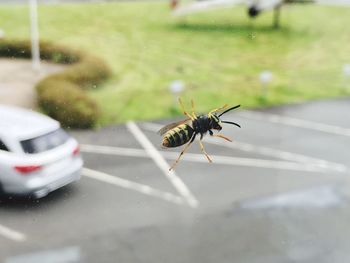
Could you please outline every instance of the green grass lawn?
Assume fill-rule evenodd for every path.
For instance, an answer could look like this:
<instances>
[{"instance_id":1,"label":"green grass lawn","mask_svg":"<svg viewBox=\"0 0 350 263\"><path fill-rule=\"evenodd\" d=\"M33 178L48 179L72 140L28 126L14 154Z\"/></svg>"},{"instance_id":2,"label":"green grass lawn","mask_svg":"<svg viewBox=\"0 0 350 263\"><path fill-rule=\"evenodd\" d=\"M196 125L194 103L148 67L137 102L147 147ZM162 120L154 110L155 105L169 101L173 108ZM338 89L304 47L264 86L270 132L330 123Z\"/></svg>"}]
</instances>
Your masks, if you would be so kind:
<instances>
[{"instance_id":1,"label":"green grass lawn","mask_svg":"<svg viewBox=\"0 0 350 263\"><path fill-rule=\"evenodd\" d=\"M346 89L342 74L343 63L350 63L350 9L308 6L290 6L283 9L282 16L282 28L278 30L272 29L272 12L265 13L253 21L247 18L245 9L241 8L199 14L189 17L184 22L171 16L166 2L124 3L44 5L39 8L40 34L41 38L88 51L105 59L113 69L113 77L101 87L89 93L97 99L103 111L100 124L122 122L129 119L152 119L166 117L177 113L173 107L173 99L168 90L169 83L173 80L182 79L186 84L186 90L182 96L185 101L193 98L199 111L203 112L226 103L232 105L240 103L247 108L345 95L350 93L350 86ZM17 5L0 6L0 27L4 29L8 38L29 38L28 7ZM260 97L259 73L266 69L272 71L274 75L267 98Z\"/></svg>"}]
</instances>

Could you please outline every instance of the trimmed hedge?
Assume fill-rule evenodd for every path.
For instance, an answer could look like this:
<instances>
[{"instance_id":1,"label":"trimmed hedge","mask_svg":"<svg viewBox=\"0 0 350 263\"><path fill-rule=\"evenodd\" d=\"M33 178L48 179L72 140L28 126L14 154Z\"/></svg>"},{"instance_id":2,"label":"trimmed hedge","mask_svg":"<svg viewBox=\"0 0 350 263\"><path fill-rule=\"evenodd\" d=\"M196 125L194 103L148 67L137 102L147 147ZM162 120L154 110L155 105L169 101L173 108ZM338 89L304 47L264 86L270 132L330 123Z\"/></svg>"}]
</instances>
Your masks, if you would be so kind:
<instances>
[{"instance_id":1,"label":"trimmed hedge","mask_svg":"<svg viewBox=\"0 0 350 263\"><path fill-rule=\"evenodd\" d=\"M38 97L38 103L44 112L61 123L64 127L79 128L89 128L95 125L99 116L99 108L95 101L84 92L85 89L96 87L111 75L111 71L104 61L100 59L84 53L80 51L75 51L69 48L52 44L47 42L41 42L40 47L41 59L46 61L63 64L68 64L67 68L61 72L49 76L40 81L36 86ZM31 45L29 41L0 40L0 57L25 58L31 58Z\"/></svg>"},{"instance_id":2,"label":"trimmed hedge","mask_svg":"<svg viewBox=\"0 0 350 263\"><path fill-rule=\"evenodd\" d=\"M40 94L39 99L39 104L45 111L48 115L55 119L60 121L65 127L84 128L88 128L93 126L98 118L99 114L99 111L96 103L89 97L76 85L71 82L63 80L57 81L53 78L49 78L40 82L37 86L38 94Z\"/></svg>"}]
</instances>

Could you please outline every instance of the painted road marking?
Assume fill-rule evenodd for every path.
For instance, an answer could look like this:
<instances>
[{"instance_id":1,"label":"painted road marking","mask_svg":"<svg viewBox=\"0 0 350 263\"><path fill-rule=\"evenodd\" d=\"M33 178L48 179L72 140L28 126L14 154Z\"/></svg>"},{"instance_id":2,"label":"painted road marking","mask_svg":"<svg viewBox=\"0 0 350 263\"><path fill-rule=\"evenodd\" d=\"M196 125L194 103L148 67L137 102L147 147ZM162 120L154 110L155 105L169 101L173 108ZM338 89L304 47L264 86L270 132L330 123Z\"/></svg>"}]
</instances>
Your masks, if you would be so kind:
<instances>
[{"instance_id":1,"label":"painted road marking","mask_svg":"<svg viewBox=\"0 0 350 263\"><path fill-rule=\"evenodd\" d=\"M245 158L228 156L216 155L210 155L214 161L213 164L229 165L234 166L256 167L263 168L285 170L301 171L312 172L326 172L330 171L345 172L347 168L340 165L338 167L328 166L324 164L291 162L287 161L273 160L260 159L252 158ZM84 147L87 145L81 145L82 152L83 152L112 155L116 155L129 156L125 153L130 152L135 149L117 147L116 152L112 147L108 146L88 145L88 147ZM183 161L197 162L202 163L207 163L207 161L202 154L186 153L182 158ZM175 160L178 156L178 153L174 152L159 151L165 159ZM138 157L150 158L146 151L140 150ZM134 154L130 154L131 157L135 156ZM121 155L120 152L124 152ZM86 151L84 150L89 149Z\"/></svg>"},{"instance_id":2,"label":"painted road marking","mask_svg":"<svg viewBox=\"0 0 350 263\"><path fill-rule=\"evenodd\" d=\"M311 162L319 164L329 164L330 162L324 160L303 155L289 152L270 148L268 147L254 145L247 143L235 141L231 142L233 143L228 143L210 138L207 139L209 143L229 148L238 149L247 152L257 153L266 156L273 157L290 161L292 161L304 163L309 163Z\"/></svg>"},{"instance_id":3,"label":"painted road marking","mask_svg":"<svg viewBox=\"0 0 350 263\"><path fill-rule=\"evenodd\" d=\"M317 131L322 132L333 134L345 136L350 136L350 129L338 126L321 123L312 121L295 118L290 117L281 115L267 113L263 113L250 111L238 112L238 115L242 117L266 122L267 121L280 124L292 126L300 128L308 129Z\"/></svg>"},{"instance_id":4,"label":"painted road marking","mask_svg":"<svg viewBox=\"0 0 350 263\"><path fill-rule=\"evenodd\" d=\"M267 156L273 157L292 162L301 163L305 163L314 166L323 168L329 170L333 170L339 172L344 172L348 169L345 165L324 160L290 152L278 150L272 148L254 145L246 143L235 141L231 143L223 142L213 138L205 138L205 142L208 143L229 148L238 149L243 151L256 153ZM152 123L145 123L141 126L144 128L151 131L157 131L163 126L158 124ZM260 160L259 158L255 160ZM270 161L273 162L273 160Z\"/></svg>"},{"instance_id":5,"label":"painted road marking","mask_svg":"<svg viewBox=\"0 0 350 263\"><path fill-rule=\"evenodd\" d=\"M157 165L161 169L165 175L170 181L181 196L183 196L191 207L197 207L199 203L197 199L193 195L188 188L184 183L177 175L173 170L169 172L169 166L163 157L144 134L140 129L134 122L131 121L127 123L127 127L137 140L142 146Z\"/></svg>"},{"instance_id":6,"label":"painted road marking","mask_svg":"<svg viewBox=\"0 0 350 263\"><path fill-rule=\"evenodd\" d=\"M218 141L211 138L207 138L206 142L217 145L222 146L229 148L237 149L248 152L257 153L263 155L277 158L288 161L307 164L311 164L311 165L330 170L334 170L338 172L344 172L348 169L345 165L337 163L331 162L321 159L293 153L285 151L278 150L266 147L258 146L246 143L235 141L231 143L226 143L222 141Z\"/></svg>"},{"instance_id":7,"label":"painted road marking","mask_svg":"<svg viewBox=\"0 0 350 263\"><path fill-rule=\"evenodd\" d=\"M2 236L8 239L18 242L22 242L26 240L26 236L24 234L14 230L5 226L0 224L0 236Z\"/></svg>"},{"instance_id":8,"label":"painted road marking","mask_svg":"<svg viewBox=\"0 0 350 263\"><path fill-rule=\"evenodd\" d=\"M81 262L81 254L80 247L79 247L73 246L75 247L68 247L60 249L52 250L45 250L38 252L10 257L5 260L5 263L28 263L49 262L54 263Z\"/></svg>"},{"instance_id":9,"label":"painted road marking","mask_svg":"<svg viewBox=\"0 0 350 263\"><path fill-rule=\"evenodd\" d=\"M81 144L80 147L82 152L92 153L96 153L107 154L123 156L138 157L146 157L148 158L149 156L145 150L141 149L129 148L119 147L103 146L87 144Z\"/></svg>"},{"instance_id":10,"label":"painted road marking","mask_svg":"<svg viewBox=\"0 0 350 263\"><path fill-rule=\"evenodd\" d=\"M306 164L293 162L273 160L269 160L252 158L245 158L226 156L214 155L210 155L211 159L213 160L213 164L230 165L236 166L255 167L272 169L287 170L299 171L312 172L321 172L325 173L329 170L314 164ZM208 163L207 159L201 154L186 153L182 158L187 161L192 161L204 163ZM171 159L176 159L179 153L169 152L163 152L165 157Z\"/></svg>"},{"instance_id":11,"label":"painted road marking","mask_svg":"<svg viewBox=\"0 0 350 263\"><path fill-rule=\"evenodd\" d=\"M185 204L185 200L181 197L168 192L164 192L146 185L141 184L131 181L115 176L110 175L105 173L90 169L86 168L83 168L82 174L87 177L107 183L115 185L124 188L136 191L143 194L155 197L177 204Z\"/></svg>"}]
</instances>

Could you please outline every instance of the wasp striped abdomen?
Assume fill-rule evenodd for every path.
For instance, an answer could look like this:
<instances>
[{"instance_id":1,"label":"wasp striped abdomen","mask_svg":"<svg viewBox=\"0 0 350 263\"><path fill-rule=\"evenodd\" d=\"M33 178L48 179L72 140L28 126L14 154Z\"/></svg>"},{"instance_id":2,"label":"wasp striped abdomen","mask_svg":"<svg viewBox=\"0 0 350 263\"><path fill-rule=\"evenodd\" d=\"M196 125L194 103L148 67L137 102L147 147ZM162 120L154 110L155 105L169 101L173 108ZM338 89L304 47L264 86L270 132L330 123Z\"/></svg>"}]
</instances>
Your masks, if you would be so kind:
<instances>
[{"instance_id":1,"label":"wasp striped abdomen","mask_svg":"<svg viewBox=\"0 0 350 263\"><path fill-rule=\"evenodd\" d=\"M192 138L194 131L192 127L187 124L182 124L170 130L164 135L162 145L169 148L172 147L177 147L182 145L186 143Z\"/></svg>"}]
</instances>

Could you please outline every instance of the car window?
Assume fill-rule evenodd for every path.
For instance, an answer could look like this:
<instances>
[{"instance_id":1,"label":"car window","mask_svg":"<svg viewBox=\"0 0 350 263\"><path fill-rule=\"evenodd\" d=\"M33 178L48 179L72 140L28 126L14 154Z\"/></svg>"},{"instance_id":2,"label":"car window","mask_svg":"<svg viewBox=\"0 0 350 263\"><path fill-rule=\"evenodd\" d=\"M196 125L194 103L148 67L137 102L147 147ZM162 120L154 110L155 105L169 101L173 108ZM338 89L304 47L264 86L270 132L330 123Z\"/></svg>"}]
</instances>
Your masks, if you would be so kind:
<instances>
[{"instance_id":1,"label":"car window","mask_svg":"<svg viewBox=\"0 0 350 263\"><path fill-rule=\"evenodd\" d=\"M25 153L32 154L44 152L54 148L63 144L67 141L69 137L67 133L63 130L62 129L58 129L58 130L49 133L38 137L26 140L21 141L21 145Z\"/></svg>"},{"instance_id":2,"label":"car window","mask_svg":"<svg viewBox=\"0 0 350 263\"><path fill-rule=\"evenodd\" d=\"M0 140L0 150L5 151L9 151L6 145Z\"/></svg>"}]
</instances>

